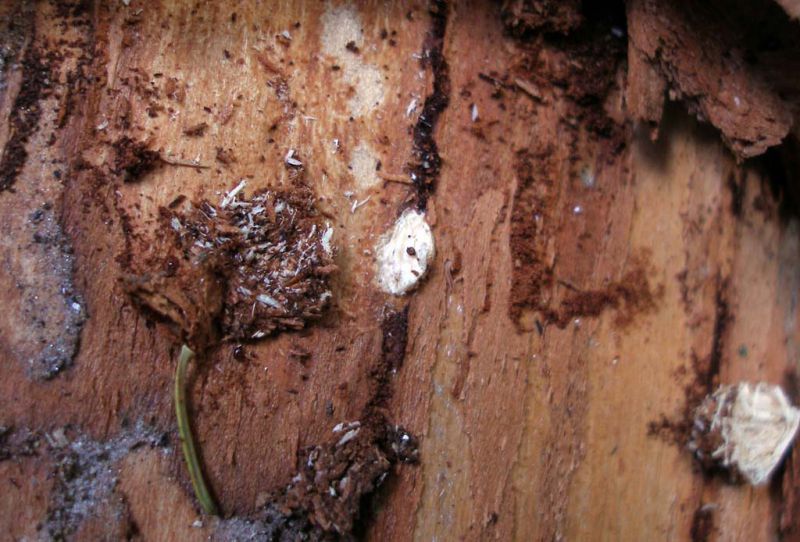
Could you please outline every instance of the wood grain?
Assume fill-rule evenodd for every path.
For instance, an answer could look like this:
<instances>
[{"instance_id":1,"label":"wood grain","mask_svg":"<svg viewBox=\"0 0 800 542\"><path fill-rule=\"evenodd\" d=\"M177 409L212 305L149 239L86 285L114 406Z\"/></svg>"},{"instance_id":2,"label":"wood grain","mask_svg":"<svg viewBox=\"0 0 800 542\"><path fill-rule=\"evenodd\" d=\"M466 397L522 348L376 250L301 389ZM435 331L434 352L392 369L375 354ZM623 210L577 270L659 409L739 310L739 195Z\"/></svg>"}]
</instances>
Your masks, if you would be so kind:
<instances>
[{"instance_id":1,"label":"wood grain","mask_svg":"<svg viewBox=\"0 0 800 542\"><path fill-rule=\"evenodd\" d=\"M25 145L28 154L11 190L0 191L0 306L0 426L12 428L0 447L0 539L18 540L61 533L72 539L195 540L244 536L247 521L293 478L301 448L327 441L335 424L360 418L371 397L370 373L381 358L383 314L410 306L405 361L393 376L387 416L421 439L419 465L398 465L365 506L356 533L370 540L689 540L697 509L712 504L713 540L774 540L779 529L795 536L797 518L783 510L781 493L797 496L797 458L766 487L734 486L700 472L682 447L648 430L652 422L682 418L689 388L751 379L783 384L799 370L798 292L800 288L800 223L789 193L781 190L781 150L739 163L714 129L689 117L681 105L665 104L656 142L646 128L629 123L625 100L627 43L612 36L609 22L590 23L589 54L567 41L528 42L507 35L499 7L490 2L459 2L448 7L442 53L450 69L443 75L421 61L434 23L426 7L396 3L251 2L198 4L182 0L143 3L135 0L66 8L46 3L5 3L0 12L30 19L1 35L10 57L28 58L36 49L51 70L52 84L37 99L42 113ZM217 201L243 178L248 189L288 187L285 155L293 148L323 213L336 230L335 308L310 328L246 345L244 361L234 358L235 343L212 349L190 376L190 407L208 481L227 519L201 518L180 456L171 401L171 380L179 346L166 328L133 307L119 280L125 271L146 269L148 249L159 237L157 210L180 196ZM414 127L437 77L448 77L450 96L433 133L443 164L426 206L438 249L432 271L418 291L403 299L384 295L374 283L374 244L404 208L417 203L416 187L380 177L405 177L414 165ZM132 181L114 170L115 142L125 135L172 160L196 160L207 169L164 164ZM11 117L26 71L12 62L1 68L0 148L14 138ZM45 380L30 366L42 346L77 331L76 356ZM573 95L602 74L602 99L587 105ZM87 461L108 475L64 477L64 468ZM30 241L44 226L30 216L43 206L53 244ZM600 305L570 305L586 293L608 294ZM94 492L81 509L68 503L82 487ZM614 297L615 285L626 286L641 304ZM528 248L514 243L525 230L541 236ZM609 51L607 63L589 63L599 43ZM23 431L35 434L32 454L24 453ZM75 301L82 318L69 320L63 314ZM310 352L303 363L291 352ZM525 282L539 272L547 281Z\"/></svg>"}]
</instances>

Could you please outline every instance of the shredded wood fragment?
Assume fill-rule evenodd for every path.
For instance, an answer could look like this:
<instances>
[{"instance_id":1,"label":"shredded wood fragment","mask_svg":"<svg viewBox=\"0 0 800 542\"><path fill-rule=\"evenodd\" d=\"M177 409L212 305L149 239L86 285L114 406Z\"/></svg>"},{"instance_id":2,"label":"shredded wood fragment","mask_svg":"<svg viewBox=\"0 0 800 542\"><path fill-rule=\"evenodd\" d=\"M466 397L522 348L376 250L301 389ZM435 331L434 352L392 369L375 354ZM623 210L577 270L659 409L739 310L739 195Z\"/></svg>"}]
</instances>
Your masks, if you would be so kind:
<instances>
[{"instance_id":1,"label":"shredded wood fragment","mask_svg":"<svg viewBox=\"0 0 800 542\"><path fill-rule=\"evenodd\" d=\"M406 109L406 117L410 117L413 114L417 107L417 103L418 103L416 98L413 98L409 103Z\"/></svg>"},{"instance_id":2,"label":"shredded wood fragment","mask_svg":"<svg viewBox=\"0 0 800 542\"><path fill-rule=\"evenodd\" d=\"M166 157L162 155L161 160L165 163L170 165L190 167L200 169L208 169L211 167L209 165L200 163L198 160L192 159L194 160L179 159L170 157Z\"/></svg>"},{"instance_id":3,"label":"shredded wood fragment","mask_svg":"<svg viewBox=\"0 0 800 542\"><path fill-rule=\"evenodd\" d=\"M371 198L371 196L369 196L363 200L359 202L358 200L354 200L351 207L351 214L354 214L356 210L357 210L362 206L366 204Z\"/></svg>"},{"instance_id":4,"label":"shredded wood fragment","mask_svg":"<svg viewBox=\"0 0 800 542\"><path fill-rule=\"evenodd\" d=\"M285 156L284 160L286 164L292 166L296 167L300 167L303 165L301 161L295 158L294 157L295 153L295 149L290 149Z\"/></svg>"},{"instance_id":5,"label":"shredded wood fragment","mask_svg":"<svg viewBox=\"0 0 800 542\"><path fill-rule=\"evenodd\" d=\"M242 179L237 186L227 193L223 199L220 205L221 208L226 208L236 197L241 190L243 190L247 183L245 179Z\"/></svg>"},{"instance_id":6,"label":"shredded wood fragment","mask_svg":"<svg viewBox=\"0 0 800 542\"><path fill-rule=\"evenodd\" d=\"M541 94L532 83L519 78L515 79L515 85L522 90L531 97L538 101L542 100Z\"/></svg>"}]
</instances>

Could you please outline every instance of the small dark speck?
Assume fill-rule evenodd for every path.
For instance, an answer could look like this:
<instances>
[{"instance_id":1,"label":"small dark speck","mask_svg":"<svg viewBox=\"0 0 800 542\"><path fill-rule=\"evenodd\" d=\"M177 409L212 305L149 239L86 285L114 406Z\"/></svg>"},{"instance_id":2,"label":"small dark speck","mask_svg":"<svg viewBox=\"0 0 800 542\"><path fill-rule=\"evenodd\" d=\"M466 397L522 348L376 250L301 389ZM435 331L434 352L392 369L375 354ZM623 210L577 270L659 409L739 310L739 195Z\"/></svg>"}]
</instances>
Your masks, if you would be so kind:
<instances>
[{"instance_id":1,"label":"small dark speck","mask_svg":"<svg viewBox=\"0 0 800 542\"><path fill-rule=\"evenodd\" d=\"M738 349L738 353L740 357L744 358L748 357L749 351L747 346L743 344L741 345L740 345Z\"/></svg>"},{"instance_id":2,"label":"small dark speck","mask_svg":"<svg viewBox=\"0 0 800 542\"><path fill-rule=\"evenodd\" d=\"M169 447L170 439L169 433L165 432L160 435L160 436L156 442L155 441L155 446L161 448L166 448L168 445Z\"/></svg>"},{"instance_id":3,"label":"small dark speck","mask_svg":"<svg viewBox=\"0 0 800 542\"><path fill-rule=\"evenodd\" d=\"M238 361L242 361L244 358L244 347L240 344L239 344L234 347L233 352L233 358Z\"/></svg>"},{"instance_id":4,"label":"small dark speck","mask_svg":"<svg viewBox=\"0 0 800 542\"><path fill-rule=\"evenodd\" d=\"M406 251L408 255L413 256L417 255L416 254L414 247L407 247Z\"/></svg>"},{"instance_id":5,"label":"small dark speck","mask_svg":"<svg viewBox=\"0 0 800 542\"><path fill-rule=\"evenodd\" d=\"M29 215L29 219L32 223L36 223L40 222L43 217L44 213L45 212L41 209L37 209Z\"/></svg>"}]
</instances>

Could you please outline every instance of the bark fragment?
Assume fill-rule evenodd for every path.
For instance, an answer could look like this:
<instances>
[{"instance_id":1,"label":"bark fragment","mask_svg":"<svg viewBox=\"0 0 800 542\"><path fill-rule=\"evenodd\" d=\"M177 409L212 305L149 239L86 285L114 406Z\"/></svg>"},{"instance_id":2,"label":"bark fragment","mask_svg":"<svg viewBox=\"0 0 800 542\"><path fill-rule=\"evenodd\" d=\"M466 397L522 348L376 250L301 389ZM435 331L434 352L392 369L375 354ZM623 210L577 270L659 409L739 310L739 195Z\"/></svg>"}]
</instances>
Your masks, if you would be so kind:
<instances>
[{"instance_id":1,"label":"bark fragment","mask_svg":"<svg viewBox=\"0 0 800 542\"><path fill-rule=\"evenodd\" d=\"M661 76L668 82L672 99L682 99L690 111L718 128L726 144L741 158L753 157L780 143L792 127L793 119L790 107L769 84L763 74L749 65L743 52L745 44L738 41L737 29L723 20L721 6L688 5L678 2L659 2L648 0L633 0L627 4L630 66L627 95L631 115L636 119L657 123L660 118L663 98Z\"/></svg>"}]
</instances>

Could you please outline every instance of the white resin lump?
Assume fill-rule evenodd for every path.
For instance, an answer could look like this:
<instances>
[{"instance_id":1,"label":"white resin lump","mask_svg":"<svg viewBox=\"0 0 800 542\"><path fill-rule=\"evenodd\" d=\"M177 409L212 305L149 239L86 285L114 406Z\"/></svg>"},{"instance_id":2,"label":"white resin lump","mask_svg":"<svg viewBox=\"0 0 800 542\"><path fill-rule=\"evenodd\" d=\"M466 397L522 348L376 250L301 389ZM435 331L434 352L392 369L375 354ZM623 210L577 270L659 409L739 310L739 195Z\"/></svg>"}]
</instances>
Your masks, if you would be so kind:
<instances>
[{"instance_id":1,"label":"white resin lump","mask_svg":"<svg viewBox=\"0 0 800 542\"><path fill-rule=\"evenodd\" d=\"M721 467L741 476L751 484L757 485L765 483L791 445L800 424L800 411L791 405L780 387L761 383L754 384L745 382L737 385L722 386L714 393L706 397L695 411L694 424L689 446L699 461L707 467Z\"/></svg>"},{"instance_id":2,"label":"white resin lump","mask_svg":"<svg viewBox=\"0 0 800 542\"><path fill-rule=\"evenodd\" d=\"M432 232L425 219L425 215L415 210L407 210L398 219L391 230L380 239L376 247L377 267L377 281L382 290L393 295L402 295L414 289L426 274L435 254L434 240Z\"/></svg>"}]
</instances>

